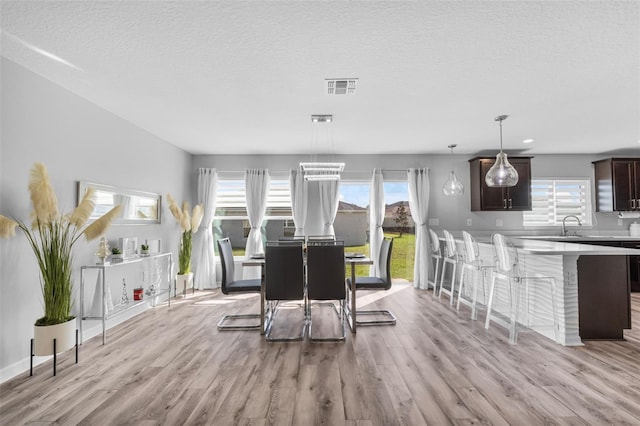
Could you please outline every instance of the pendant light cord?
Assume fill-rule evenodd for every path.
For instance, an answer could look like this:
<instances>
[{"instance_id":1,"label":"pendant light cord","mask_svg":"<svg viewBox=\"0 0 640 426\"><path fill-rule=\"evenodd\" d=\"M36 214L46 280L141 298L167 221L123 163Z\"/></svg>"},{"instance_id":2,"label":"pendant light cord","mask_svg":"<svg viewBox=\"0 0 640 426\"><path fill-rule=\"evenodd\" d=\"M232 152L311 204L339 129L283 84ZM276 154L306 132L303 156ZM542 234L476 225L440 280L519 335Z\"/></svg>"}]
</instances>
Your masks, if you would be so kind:
<instances>
[{"instance_id":1,"label":"pendant light cord","mask_svg":"<svg viewBox=\"0 0 640 426\"><path fill-rule=\"evenodd\" d=\"M453 153L453 149L458 146L456 144L452 144L447 147L450 149L451 167L451 171L454 171L454 166Z\"/></svg>"},{"instance_id":2,"label":"pendant light cord","mask_svg":"<svg viewBox=\"0 0 640 426\"><path fill-rule=\"evenodd\" d=\"M501 115L497 117L494 120L499 122L500 134L500 153L504 152L503 151L503 144L502 125L502 121L506 119L509 116L507 115Z\"/></svg>"}]
</instances>

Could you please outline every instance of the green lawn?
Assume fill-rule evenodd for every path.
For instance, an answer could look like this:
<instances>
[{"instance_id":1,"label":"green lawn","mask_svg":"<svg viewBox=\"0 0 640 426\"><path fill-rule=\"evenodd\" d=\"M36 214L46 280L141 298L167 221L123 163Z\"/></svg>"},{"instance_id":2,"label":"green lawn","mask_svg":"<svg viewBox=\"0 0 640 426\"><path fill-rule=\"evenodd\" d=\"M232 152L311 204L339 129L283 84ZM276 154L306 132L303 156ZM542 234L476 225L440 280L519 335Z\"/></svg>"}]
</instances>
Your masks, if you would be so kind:
<instances>
[{"instance_id":1,"label":"green lawn","mask_svg":"<svg viewBox=\"0 0 640 426\"><path fill-rule=\"evenodd\" d=\"M385 236L394 238L392 251L391 270L393 278L401 278L413 281L414 260L415 248L415 234L404 234L400 238L398 233L385 232ZM361 246L353 246L345 247L345 252L352 252L369 254L369 243ZM369 275L369 265L356 266L356 271L357 275ZM244 256L244 248L238 248L233 250L234 256ZM350 268L347 268L346 273L350 277Z\"/></svg>"},{"instance_id":2,"label":"green lawn","mask_svg":"<svg viewBox=\"0 0 640 426\"><path fill-rule=\"evenodd\" d=\"M415 248L415 235L411 234L404 234L400 238L398 233L385 232L385 237L390 237L394 238L392 251L391 268L392 278L401 278L413 281L414 260ZM351 246L345 248L345 252L356 252L369 254L369 244L361 246ZM368 275L369 271L369 266L358 266L355 271L359 275ZM351 274L349 269L346 274Z\"/></svg>"}]
</instances>

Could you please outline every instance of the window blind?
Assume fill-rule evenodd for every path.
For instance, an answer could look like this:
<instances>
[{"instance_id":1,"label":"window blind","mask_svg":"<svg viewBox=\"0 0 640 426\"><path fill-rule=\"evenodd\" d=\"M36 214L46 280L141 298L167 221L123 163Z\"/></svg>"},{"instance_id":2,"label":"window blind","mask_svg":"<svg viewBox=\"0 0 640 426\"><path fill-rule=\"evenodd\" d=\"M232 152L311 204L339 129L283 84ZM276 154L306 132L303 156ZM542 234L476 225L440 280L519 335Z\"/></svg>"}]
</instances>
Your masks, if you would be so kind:
<instances>
[{"instance_id":1,"label":"window blind","mask_svg":"<svg viewBox=\"0 0 640 426\"><path fill-rule=\"evenodd\" d=\"M583 225L592 225L590 184L589 180L543 179L533 179L531 188L532 194L532 210L523 212L523 226L560 226L564 217L571 214L579 217Z\"/></svg>"},{"instance_id":2,"label":"window blind","mask_svg":"<svg viewBox=\"0 0 640 426\"><path fill-rule=\"evenodd\" d=\"M235 218L239 219L247 217L246 202L246 189L244 180L234 179L221 180L218 181L216 197L216 207L215 218ZM265 214L265 218L279 218L277 217L289 218L292 216L291 209L291 195L288 180L275 179L271 179L269 185L269 189L267 197L267 209Z\"/></svg>"}]
</instances>

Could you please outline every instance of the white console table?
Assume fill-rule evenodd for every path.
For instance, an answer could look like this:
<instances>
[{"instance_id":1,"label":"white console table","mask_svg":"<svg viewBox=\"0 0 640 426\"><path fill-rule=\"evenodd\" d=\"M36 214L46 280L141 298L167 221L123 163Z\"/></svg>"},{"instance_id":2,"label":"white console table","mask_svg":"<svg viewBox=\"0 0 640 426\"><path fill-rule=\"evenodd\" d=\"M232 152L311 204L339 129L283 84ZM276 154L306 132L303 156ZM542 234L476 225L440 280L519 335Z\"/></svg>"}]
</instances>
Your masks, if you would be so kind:
<instances>
[{"instance_id":1,"label":"white console table","mask_svg":"<svg viewBox=\"0 0 640 426\"><path fill-rule=\"evenodd\" d=\"M81 345L83 341L83 321L89 319L101 319L102 325L102 336L103 344L106 344L106 320L144 303L148 300L142 300L136 301L132 298L128 303L115 306L113 311L108 313L105 310L106 286L106 276L107 270L127 265L137 264L143 266L145 262L155 259L166 259L168 263L166 269L165 279L162 281L160 286L150 295L153 306L158 297L168 293L167 302L170 307L173 273L173 268L172 253L159 253L141 257L141 256L117 262L103 264L89 265L82 266L80 269L81 276L80 295L80 324L79 329ZM101 315L97 317L93 317L85 316L84 310L85 286L85 275L87 270L97 270L99 275L99 279L101 295L100 299L101 311ZM166 281L166 288L163 285ZM95 291L99 291L97 287Z\"/></svg>"}]
</instances>

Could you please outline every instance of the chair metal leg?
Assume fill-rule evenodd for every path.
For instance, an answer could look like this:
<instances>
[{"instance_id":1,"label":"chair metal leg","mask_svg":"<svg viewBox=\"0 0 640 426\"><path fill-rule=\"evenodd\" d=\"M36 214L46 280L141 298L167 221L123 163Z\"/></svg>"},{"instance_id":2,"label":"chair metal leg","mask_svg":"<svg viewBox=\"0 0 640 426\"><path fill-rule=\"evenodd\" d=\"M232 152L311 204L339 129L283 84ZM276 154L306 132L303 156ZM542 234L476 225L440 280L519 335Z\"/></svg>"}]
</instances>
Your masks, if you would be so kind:
<instances>
[{"instance_id":1,"label":"chair metal leg","mask_svg":"<svg viewBox=\"0 0 640 426\"><path fill-rule=\"evenodd\" d=\"M307 327L307 323L306 302L303 302L303 314L302 329L300 334L296 336L290 337L271 337L272 326L274 322L276 316L279 311L277 305L281 304L279 302L275 302L276 307L271 308L272 312L268 319L266 324L265 337L266 340L272 342L281 342L300 341L304 339L306 334Z\"/></svg>"},{"instance_id":2,"label":"chair metal leg","mask_svg":"<svg viewBox=\"0 0 640 426\"><path fill-rule=\"evenodd\" d=\"M346 312L346 321L354 334L357 326L386 325L395 325L397 320L394 314L388 310L357 310L356 305L355 286L352 286L352 290L348 291L350 299L347 301L346 305L351 307ZM356 319L362 315L381 315L386 317L388 319L368 320L362 320Z\"/></svg>"},{"instance_id":3,"label":"chair metal leg","mask_svg":"<svg viewBox=\"0 0 640 426\"><path fill-rule=\"evenodd\" d=\"M262 327L260 321L256 324L242 324L238 325L230 324L225 324L225 322L237 320L242 319L256 319L260 320L262 316L261 314L236 314L232 315L226 315L221 318L216 327L220 330L258 330Z\"/></svg>"},{"instance_id":4,"label":"chair metal leg","mask_svg":"<svg viewBox=\"0 0 640 426\"><path fill-rule=\"evenodd\" d=\"M345 314L344 305L346 300L340 300L339 303L340 309L338 309L334 303L330 302L319 302L315 304L331 305L339 318L342 331L342 335L335 337L329 337L325 338L313 337L312 330L311 303L309 303L308 335L311 341L320 342L336 342L345 341L346 337Z\"/></svg>"},{"instance_id":5,"label":"chair metal leg","mask_svg":"<svg viewBox=\"0 0 640 426\"><path fill-rule=\"evenodd\" d=\"M396 317L391 311L387 310L361 310L357 311L357 316L368 315L381 315L389 318L382 320L358 320L357 323L358 326L386 325L396 325Z\"/></svg>"},{"instance_id":6,"label":"chair metal leg","mask_svg":"<svg viewBox=\"0 0 640 426\"><path fill-rule=\"evenodd\" d=\"M347 300L345 301L346 313L346 317L347 323L352 333L356 333L357 325L356 298L356 284L355 263L351 263L351 289L347 288Z\"/></svg>"}]
</instances>

